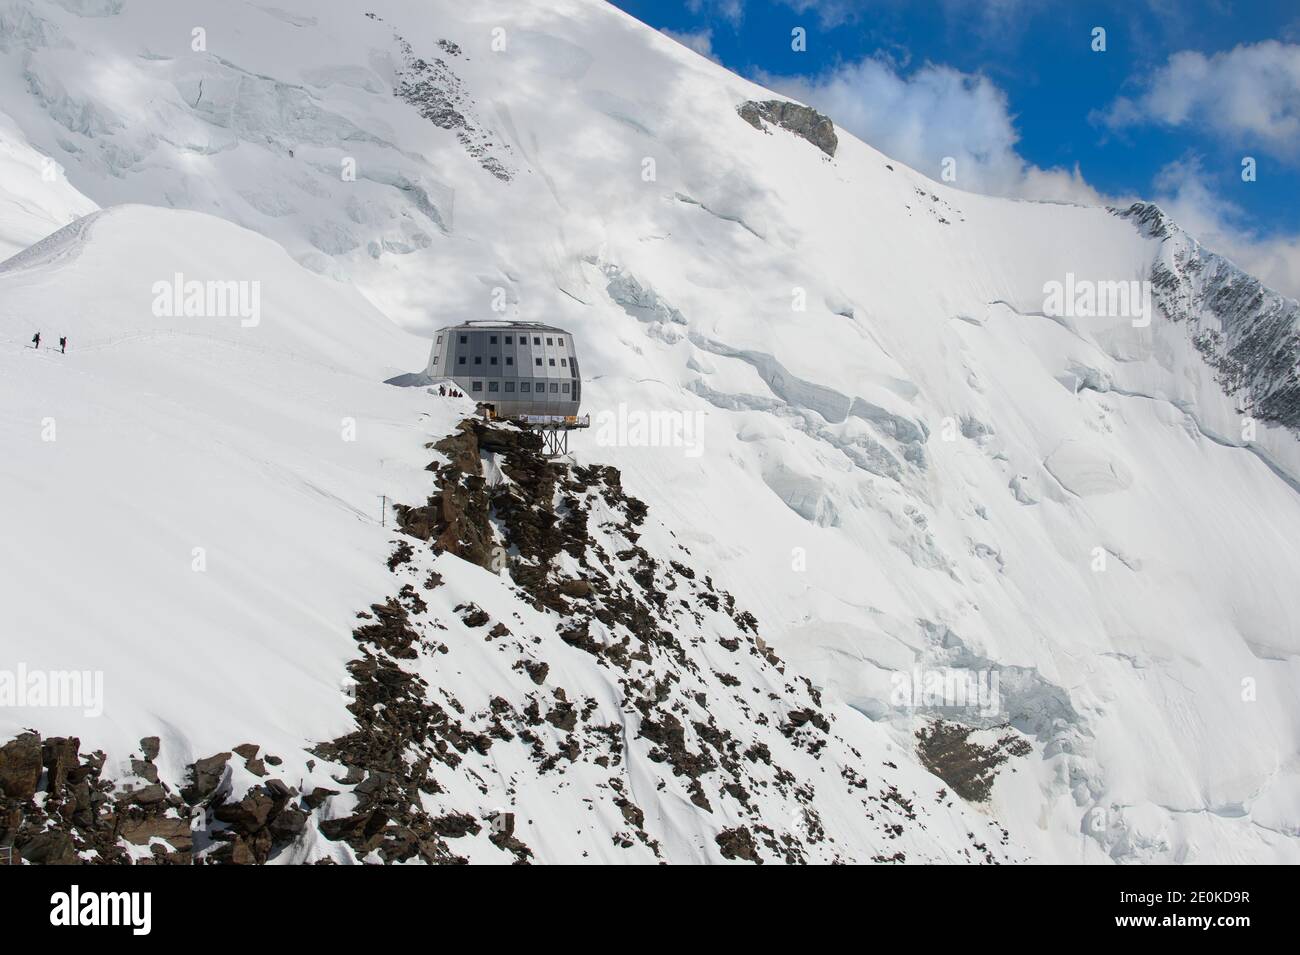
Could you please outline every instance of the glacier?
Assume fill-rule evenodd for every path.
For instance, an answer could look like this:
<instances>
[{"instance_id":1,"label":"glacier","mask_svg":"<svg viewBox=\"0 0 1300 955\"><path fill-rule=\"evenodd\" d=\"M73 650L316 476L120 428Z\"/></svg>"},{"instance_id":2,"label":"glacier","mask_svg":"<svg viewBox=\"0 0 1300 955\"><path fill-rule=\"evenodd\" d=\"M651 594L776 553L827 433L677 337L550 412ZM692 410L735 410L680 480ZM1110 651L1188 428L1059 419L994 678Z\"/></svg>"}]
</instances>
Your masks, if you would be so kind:
<instances>
[{"instance_id":1,"label":"glacier","mask_svg":"<svg viewBox=\"0 0 1300 955\"><path fill-rule=\"evenodd\" d=\"M774 95L596 0L414 4L379 0L353 10L295 0L216 7L190 0L102 3L2 0L0 21L0 203L0 437L1 666L103 671L104 716L54 709L0 708L0 742L31 727L107 753L105 778L139 776L139 740L161 736L156 772L178 790L196 761L251 741L284 761L278 771L298 791L342 786L310 748L354 729L345 691L358 613L393 594L391 501L415 506L430 494L432 452L474 408L383 382L424 365L433 328L494 313L569 328L584 358L584 412L662 411L699 420L698 449L577 438L574 467L614 467L654 522L647 549L662 564L676 544L746 611L798 690L758 669L745 679L793 702L813 690L836 719L828 761L925 797L934 819L900 837L910 858L960 862L977 824L1000 862L1292 863L1300 859L1300 597L1292 583L1300 546L1296 306L1196 241L1153 204L1114 209L985 197L933 182L837 128L831 152L786 127L741 115ZM647 841L615 842L629 819L585 767L567 779L483 757L484 793L466 784L445 808L479 815L509 804L535 861L654 861ZM435 610L465 651L454 673L421 663L421 678L478 711L496 688L520 711L536 685L488 652L452 608L472 602L500 621L518 612L557 655L574 654L572 680L613 720L616 680L560 640L556 616L472 562L420 552L419 569L443 575ZM1000 715L965 719L988 745L1002 732L1024 741L980 801L943 799L917 748L917 732L952 713L892 702L898 678L918 670L997 675ZM684 781L651 759L633 715L626 729L644 829L671 861L790 860L761 840L717 839L750 817L720 797L694 804ZM894 841L861 823L859 805L818 784L818 814L836 849L812 841L783 798L753 809L811 860L889 858ZM262 321L154 315L151 288L178 273L200 281L259 282ZM1153 284L1152 321L1049 314L1044 287L1067 277ZM365 861L366 854L314 831L275 859ZM515 859L483 832L446 840L475 862ZM225 785L232 801L262 782L232 757ZM67 356L24 347L36 330L71 337ZM348 816L349 791L311 810L319 824ZM524 821L573 821L574 839ZM729 732L767 732L728 709Z\"/></svg>"}]
</instances>

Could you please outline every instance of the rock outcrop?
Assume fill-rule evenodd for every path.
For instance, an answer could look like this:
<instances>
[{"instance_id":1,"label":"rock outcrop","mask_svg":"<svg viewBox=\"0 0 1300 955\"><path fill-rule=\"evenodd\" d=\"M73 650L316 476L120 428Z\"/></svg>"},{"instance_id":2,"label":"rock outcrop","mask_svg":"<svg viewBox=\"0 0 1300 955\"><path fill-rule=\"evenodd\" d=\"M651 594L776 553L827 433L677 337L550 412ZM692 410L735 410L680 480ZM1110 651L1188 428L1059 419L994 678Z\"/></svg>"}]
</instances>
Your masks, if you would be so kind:
<instances>
[{"instance_id":1,"label":"rock outcrop","mask_svg":"<svg viewBox=\"0 0 1300 955\"><path fill-rule=\"evenodd\" d=\"M830 157L834 157L838 144L833 122L828 117L809 107L783 100L748 101L740 105L737 110L741 118L760 131L766 131L766 122L784 129L808 141Z\"/></svg>"},{"instance_id":2,"label":"rock outcrop","mask_svg":"<svg viewBox=\"0 0 1300 955\"><path fill-rule=\"evenodd\" d=\"M146 862L164 864L188 864L192 846L190 810L184 801L159 779L153 760L158 756L158 739L152 736L141 741L140 755L129 761L130 773L115 781L104 774L105 755L101 752L81 754L78 738L43 738L37 733L24 733L0 748L0 788L4 791L0 810L0 846L12 848L13 860L36 864L57 864Z\"/></svg>"},{"instance_id":3,"label":"rock outcrop","mask_svg":"<svg viewBox=\"0 0 1300 955\"><path fill-rule=\"evenodd\" d=\"M811 682L790 672L759 637L759 622L692 562L691 553L627 491L616 468L572 465L544 457L539 434L471 418L434 446L433 493L422 503L398 507L400 537L392 542L392 593L358 614L346 707L354 719L353 731L310 747L298 790L273 774L283 761L249 741L190 764L177 785L159 777L157 738L143 739L124 776L109 778L102 753L82 756L79 741L25 734L0 747L0 840L29 862L261 864L288 853L285 861L391 863L533 862L545 853L620 861L905 861L920 847L921 858L995 862L1007 856L1005 830L953 807L933 776L868 756L848 740ZM326 787L307 781L324 772L334 781Z\"/></svg>"}]
</instances>

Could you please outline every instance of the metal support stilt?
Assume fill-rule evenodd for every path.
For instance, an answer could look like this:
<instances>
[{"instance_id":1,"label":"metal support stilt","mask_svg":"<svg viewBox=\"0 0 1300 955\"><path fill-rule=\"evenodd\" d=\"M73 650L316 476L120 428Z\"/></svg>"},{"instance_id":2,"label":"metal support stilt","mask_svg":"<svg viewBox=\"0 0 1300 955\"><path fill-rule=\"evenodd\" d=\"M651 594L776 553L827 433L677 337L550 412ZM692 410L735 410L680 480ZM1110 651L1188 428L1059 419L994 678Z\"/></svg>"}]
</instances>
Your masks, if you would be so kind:
<instances>
[{"instance_id":1,"label":"metal support stilt","mask_svg":"<svg viewBox=\"0 0 1300 955\"><path fill-rule=\"evenodd\" d=\"M544 453L548 456L560 456L568 453L568 429L554 426L546 426L541 429L544 446Z\"/></svg>"},{"instance_id":2,"label":"metal support stilt","mask_svg":"<svg viewBox=\"0 0 1300 955\"><path fill-rule=\"evenodd\" d=\"M569 452L569 431L588 428L590 424L590 416L520 416L512 420L520 426L529 429L541 435L544 456L549 457L567 456Z\"/></svg>"}]
</instances>

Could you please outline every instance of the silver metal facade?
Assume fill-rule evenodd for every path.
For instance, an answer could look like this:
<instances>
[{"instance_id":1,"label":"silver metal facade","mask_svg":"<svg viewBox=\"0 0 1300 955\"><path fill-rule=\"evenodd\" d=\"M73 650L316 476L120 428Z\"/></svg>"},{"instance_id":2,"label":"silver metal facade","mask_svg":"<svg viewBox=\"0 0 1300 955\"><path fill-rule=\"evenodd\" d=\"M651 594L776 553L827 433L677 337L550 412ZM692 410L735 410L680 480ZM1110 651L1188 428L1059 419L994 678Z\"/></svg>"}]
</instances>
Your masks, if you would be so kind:
<instances>
[{"instance_id":1,"label":"silver metal facade","mask_svg":"<svg viewBox=\"0 0 1300 955\"><path fill-rule=\"evenodd\" d=\"M498 416L531 415L577 415L581 396L581 379L572 335L563 329L534 323L514 323L483 321L442 328L435 333L427 372L431 377L451 379L470 398L493 405Z\"/></svg>"}]
</instances>

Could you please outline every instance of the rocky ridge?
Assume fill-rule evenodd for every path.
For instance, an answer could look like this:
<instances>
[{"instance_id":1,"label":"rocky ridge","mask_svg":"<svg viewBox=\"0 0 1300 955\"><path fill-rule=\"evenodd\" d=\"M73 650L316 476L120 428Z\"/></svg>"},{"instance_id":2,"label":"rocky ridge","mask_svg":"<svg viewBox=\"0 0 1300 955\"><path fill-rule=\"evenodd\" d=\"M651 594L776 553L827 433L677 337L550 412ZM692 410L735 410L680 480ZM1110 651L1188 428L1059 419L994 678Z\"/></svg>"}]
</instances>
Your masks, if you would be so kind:
<instances>
[{"instance_id":1,"label":"rocky ridge","mask_svg":"<svg viewBox=\"0 0 1300 955\"><path fill-rule=\"evenodd\" d=\"M102 753L81 755L78 741L22 736L0 749L0 779L5 812L0 841L27 862L164 863L369 862L541 861L551 853L550 836L595 850L602 839L627 861L662 862L702 858L763 862L907 861L912 858L991 862L1014 856L1004 829L956 804L941 780L866 754L840 730L838 717L807 679L795 675L763 644L757 621L715 582L692 567L690 551L649 518L645 504L626 493L617 469L548 460L535 433L472 419L432 446L434 491L424 503L397 507L400 531L387 564L394 578L392 595L359 613L346 696L355 730L311 747L306 777L293 787L276 774L282 760L248 743L193 763L176 786L157 777L158 739L145 739L124 777L110 780ZM544 818L534 809L539 789L561 798L565 820ZM932 829L956 824L968 844L956 850ZM577 819L576 839L554 830Z\"/></svg>"},{"instance_id":2,"label":"rocky ridge","mask_svg":"<svg viewBox=\"0 0 1300 955\"><path fill-rule=\"evenodd\" d=\"M1300 427L1300 304L1275 292L1219 254L1209 251L1185 233L1154 203L1136 203L1124 211L1111 210L1132 222L1144 234L1164 241L1150 272L1154 301L1172 321L1185 324L1192 342L1211 367L1224 393L1239 400L1245 413L1295 429Z\"/></svg>"}]
</instances>

